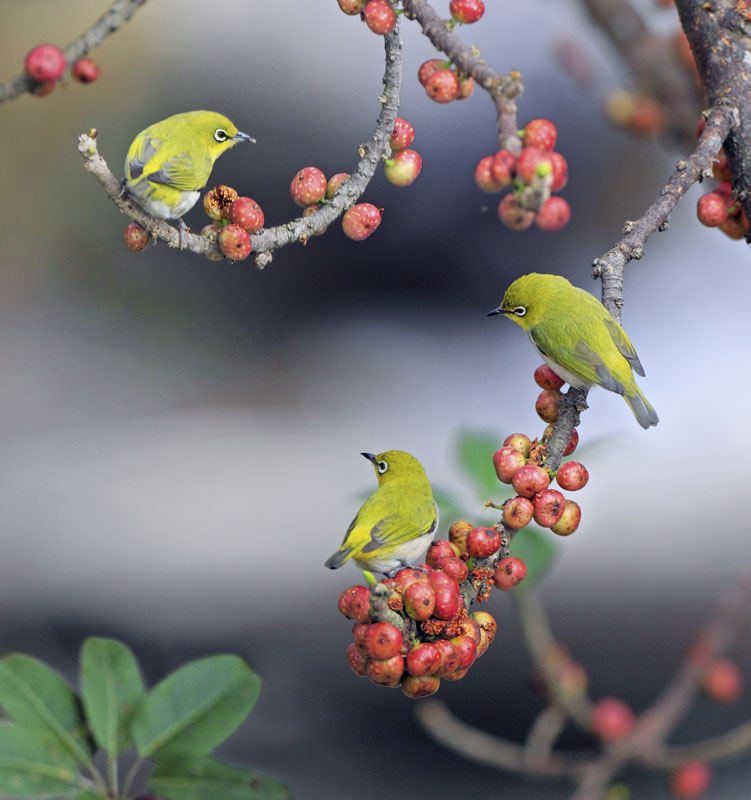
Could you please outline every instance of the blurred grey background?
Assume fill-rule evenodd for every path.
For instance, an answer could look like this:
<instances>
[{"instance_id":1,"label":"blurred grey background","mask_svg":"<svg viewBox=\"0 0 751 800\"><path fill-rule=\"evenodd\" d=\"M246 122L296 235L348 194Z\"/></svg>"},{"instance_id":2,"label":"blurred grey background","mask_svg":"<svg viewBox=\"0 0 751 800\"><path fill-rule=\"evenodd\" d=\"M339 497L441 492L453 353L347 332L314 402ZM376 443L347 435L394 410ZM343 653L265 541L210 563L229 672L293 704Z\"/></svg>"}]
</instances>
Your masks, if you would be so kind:
<instances>
[{"instance_id":1,"label":"blurred grey background","mask_svg":"<svg viewBox=\"0 0 751 800\"><path fill-rule=\"evenodd\" d=\"M103 72L92 86L70 85L44 98L25 96L1 108L3 254L0 275L0 619L3 651L21 649L47 659L73 677L79 644L89 634L121 637L135 649L152 683L187 658L220 650L240 652L261 675L265 686L256 710L223 752L287 781L297 798L453 796L523 791L527 797L566 798L567 786L531 783L469 763L435 746L414 723L410 701L353 677L343 657L351 626L335 611L338 594L361 577L350 565L335 574L322 569L375 477L358 452L403 448L419 457L434 483L460 496L478 520L489 519L459 471L455 447L459 430L543 432L534 410L536 357L518 327L484 316L515 277L531 270L558 272L597 293L589 264L618 238L623 220L639 216L659 191L679 154L633 140L604 122L601 101L629 78L575 2L488 3L484 20L459 32L499 69L523 71L520 123L540 115L555 119L572 177L563 193L573 207L573 221L562 233L510 233L496 219L497 197L481 194L471 178L478 159L496 150L493 106L482 93L445 107L429 102L414 75L433 50L412 23L404 22L405 74L401 114L414 124L424 169L414 186L398 190L377 174L363 199L386 208L382 226L365 244L347 241L337 224L322 238L279 251L264 272L247 263L212 263L159 246L131 255L121 242L125 221L82 167L75 145L78 132L98 127L101 152L119 176L129 142L145 125L179 111L208 107L225 113L259 142L224 155L211 177L257 199L272 225L297 215L286 188L297 169L314 164L329 174L352 169L379 111L383 42L330 1L153 0L93 54ZM584 522L573 537L559 542L557 561L543 587L556 631L590 672L593 695L620 695L636 709L645 708L673 673L712 601L750 556L745 455L749 448L748 303L751 281L748 248L695 222L696 186L642 260L628 267L624 322L647 370L640 384L661 415L660 426L644 433L619 397L595 390L580 431L583 442L600 442L585 461L592 479L581 495ZM521 740L540 704L527 687L528 664L509 597L494 596L488 606L502 629L492 648L463 681L442 686L440 696L463 718L499 735ZM5 1L0 28L0 76L14 75L36 42L67 43L104 11L108 2ZM686 743L724 730L749 716L749 697L727 709L701 700L675 736ZM749 763L720 765L708 798L737 798L749 779ZM562 41L592 69L588 86L573 79L554 56ZM637 772L626 776L637 798L667 797L662 777ZM746 628L735 655L748 671L751 657ZM196 230L205 223L199 206L186 219ZM572 733L566 745L592 746Z\"/></svg>"}]
</instances>

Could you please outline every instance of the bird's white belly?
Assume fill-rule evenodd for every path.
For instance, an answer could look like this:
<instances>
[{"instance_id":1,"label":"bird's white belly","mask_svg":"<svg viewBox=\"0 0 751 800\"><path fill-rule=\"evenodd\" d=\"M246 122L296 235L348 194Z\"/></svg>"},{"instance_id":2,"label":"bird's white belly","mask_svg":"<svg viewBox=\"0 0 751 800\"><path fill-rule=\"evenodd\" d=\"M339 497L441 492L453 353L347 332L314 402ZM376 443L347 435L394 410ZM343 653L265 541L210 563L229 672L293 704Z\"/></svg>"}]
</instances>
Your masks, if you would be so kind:
<instances>
[{"instance_id":1,"label":"bird's white belly","mask_svg":"<svg viewBox=\"0 0 751 800\"><path fill-rule=\"evenodd\" d=\"M153 197L141 202L151 214L163 219L170 219L179 218L195 205L200 196L200 192L196 191L184 192L179 202L175 206L170 206L162 201L154 200Z\"/></svg>"}]
</instances>

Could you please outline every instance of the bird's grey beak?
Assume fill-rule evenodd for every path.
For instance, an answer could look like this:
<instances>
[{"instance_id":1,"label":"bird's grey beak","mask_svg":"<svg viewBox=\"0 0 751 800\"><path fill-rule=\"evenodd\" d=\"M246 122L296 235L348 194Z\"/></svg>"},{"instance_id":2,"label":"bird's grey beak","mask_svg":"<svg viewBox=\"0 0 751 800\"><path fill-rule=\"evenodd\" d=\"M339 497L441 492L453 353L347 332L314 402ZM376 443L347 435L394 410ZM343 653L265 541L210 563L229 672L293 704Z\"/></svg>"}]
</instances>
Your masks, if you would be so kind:
<instances>
[{"instance_id":1,"label":"bird's grey beak","mask_svg":"<svg viewBox=\"0 0 751 800\"><path fill-rule=\"evenodd\" d=\"M498 306L486 314L486 317L489 317L497 315L503 313L503 310L501 306Z\"/></svg>"},{"instance_id":2,"label":"bird's grey beak","mask_svg":"<svg viewBox=\"0 0 751 800\"><path fill-rule=\"evenodd\" d=\"M377 460L377 456L374 454L366 452L362 452L361 455L374 464L375 464Z\"/></svg>"},{"instance_id":3,"label":"bird's grey beak","mask_svg":"<svg viewBox=\"0 0 751 800\"><path fill-rule=\"evenodd\" d=\"M243 132L238 131L231 139L242 141L248 141L252 143L256 143L256 139L253 137Z\"/></svg>"}]
</instances>

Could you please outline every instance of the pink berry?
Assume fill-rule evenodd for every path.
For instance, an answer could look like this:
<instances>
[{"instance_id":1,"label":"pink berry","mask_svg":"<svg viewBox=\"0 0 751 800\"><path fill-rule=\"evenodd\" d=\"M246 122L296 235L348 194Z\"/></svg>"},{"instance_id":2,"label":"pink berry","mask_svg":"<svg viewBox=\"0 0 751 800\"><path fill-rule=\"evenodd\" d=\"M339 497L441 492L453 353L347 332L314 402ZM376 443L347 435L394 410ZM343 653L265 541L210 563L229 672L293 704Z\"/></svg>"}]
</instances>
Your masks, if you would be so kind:
<instances>
[{"instance_id":1,"label":"pink berry","mask_svg":"<svg viewBox=\"0 0 751 800\"><path fill-rule=\"evenodd\" d=\"M535 219L535 223L540 229L548 231L556 231L560 230L567 225L570 220L571 214L571 210L567 201L563 198L559 196L551 196L544 202Z\"/></svg>"},{"instance_id":2,"label":"pink berry","mask_svg":"<svg viewBox=\"0 0 751 800\"><path fill-rule=\"evenodd\" d=\"M465 99L472 95L475 87L475 80L470 76L468 77L460 78L459 92L458 92L456 100L461 100Z\"/></svg>"},{"instance_id":3,"label":"pink berry","mask_svg":"<svg viewBox=\"0 0 751 800\"><path fill-rule=\"evenodd\" d=\"M364 653L357 648L353 642L347 648L346 653L346 657L349 664L355 674L361 677L367 677L367 666L370 660L365 653Z\"/></svg>"},{"instance_id":4,"label":"pink berry","mask_svg":"<svg viewBox=\"0 0 751 800\"><path fill-rule=\"evenodd\" d=\"M369 611L369 591L367 587L360 585L356 585L351 587L340 594L338 605L339 610L344 616L354 620L359 623L365 623L370 622Z\"/></svg>"},{"instance_id":5,"label":"pink berry","mask_svg":"<svg viewBox=\"0 0 751 800\"><path fill-rule=\"evenodd\" d=\"M369 203L358 203L350 208L343 216L342 221L342 229L346 236L355 241L361 241L367 238L377 229L381 222L383 209L379 209L375 206Z\"/></svg>"},{"instance_id":6,"label":"pink berry","mask_svg":"<svg viewBox=\"0 0 751 800\"><path fill-rule=\"evenodd\" d=\"M434 568L441 559L448 557L456 557L459 553L458 548L454 544L447 540L440 539L433 542L429 547L426 556L426 563L430 566Z\"/></svg>"},{"instance_id":7,"label":"pink berry","mask_svg":"<svg viewBox=\"0 0 751 800\"><path fill-rule=\"evenodd\" d=\"M707 668L702 678L702 688L709 697L717 702L724 703L732 703L740 697L743 691L743 676L736 663L726 658L721 658L713 661Z\"/></svg>"},{"instance_id":8,"label":"pink berry","mask_svg":"<svg viewBox=\"0 0 751 800\"><path fill-rule=\"evenodd\" d=\"M581 489L587 484L589 476L588 470L579 462L572 461L564 463L560 466L556 473L556 479L561 488L568 491L575 491Z\"/></svg>"},{"instance_id":9,"label":"pink berry","mask_svg":"<svg viewBox=\"0 0 751 800\"><path fill-rule=\"evenodd\" d=\"M239 225L250 233L255 233L263 227L264 221L264 215L260 206L252 199L248 197L238 197L230 207L229 218L231 222Z\"/></svg>"},{"instance_id":10,"label":"pink berry","mask_svg":"<svg viewBox=\"0 0 751 800\"><path fill-rule=\"evenodd\" d=\"M58 47L44 43L33 48L25 56L25 70L32 79L39 82L55 81L62 75L66 67L66 62L64 54Z\"/></svg>"},{"instance_id":11,"label":"pink berry","mask_svg":"<svg viewBox=\"0 0 751 800\"><path fill-rule=\"evenodd\" d=\"M367 677L374 683L378 685L390 687L398 686L400 684L404 670L404 658L400 655L396 655L388 659L382 660L371 659L367 665Z\"/></svg>"},{"instance_id":12,"label":"pink berry","mask_svg":"<svg viewBox=\"0 0 751 800\"><path fill-rule=\"evenodd\" d=\"M513 178L515 168L516 158L509 150L503 149L497 152L493 158L492 166L491 170L493 179L502 186L510 184Z\"/></svg>"},{"instance_id":13,"label":"pink berry","mask_svg":"<svg viewBox=\"0 0 751 800\"><path fill-rule=\"evenodd\" d=\"M418 81L424 86L426 86L428 80L434 72L447 68L448 62L443 59L430 59L422 64L418 70Z\"/></svg>"},{"instance_id":14,"label":"pink berry","mask_svg":"<svg viewBox=\"0 0 751 800\"><path fill-rule=\"evenodd\" d=\"M686 762L674 770L670 776L670 790L673 796L681 800L693 800L702 796L710 785L712 775L711 766L706 762L697 760Z\"/></svg>"},{"instance_id":15,"label":"pink berry","mask_svg":"<svg viewBox=\"0 0 751 800\"><path fill-rule=\"evenodd\" d=\"M377 659L387 659L399 654L402 646L403 638L401 631L391 623L385 622L379 622L369 625L366 633L364 637L364 643L366 651L369 657Z\"/></svg>"},{"instance_id":16,"label":"pink berry","mask_svg":"<svg viewBox=\"0 0 751 800\"><path fill-rule=\"evenodd\" d=\"M453 672L459 668L459 655L451 642L445 639L436 639L433 643L439 650L441 657L441 661L435 675L440 677Z\"/></svg>"},{"instance_id":17,"label":"pink berry","mask_svg":"<svg viewBox=\"0 0 751 800\"><path fill-rule=\"evenodd\" d=\"M502 518L505 524L510 528L514 530L518 530L526 526L533 518L534 507L532 501L524 497L517 496L506 501L503 506Z\"/></svg>"},{"instance_id":18,"label":"pink berry","mask_svg":"<svg viewBox=\"0 0 751 800\"><path fill-rule=\"evenodd\" d=\"M524 128L521 136L526 147L536 147L544 151L552 151L557 137L557 130L555 125L549 119L540 118L530 121Z\"/></svg>"},{"instance_id":19,"label":"pink berry","mask_svg":"<svg viewBox=\"0 0 751 800\"><path fill-rule=\"evenodd\" d=\"M487 558L497 551L501 547L502 541L502 536L497 530L486 527L476 527L469 532L467 539L467 551L470 556L474 558Z\"/></svg>"},{"instance_id":20,"label":"pink berry","mask_svg":"<svg viewBox=\"0 0 751 800\"><path fill-rule=\"evenodd\" d=\"M531 441L529 437L522 433L514 433L506 437L503 444L504 447L511 447L521 453L523 456L528 457L531 444Z\"/></svg>"},{"instance_id":21,"label":"pink berry","mask_svg":"<svg viewBox=\"0 0 751 800\"><path fill-rule=\"evenodd\" d=\"M578 528L581 518L581 510L579 505L574 501L570 499L566 499L563 513L558 522L550 526L550 530L554 533L560 536L567 536L573 533Z\"/></svg>"},{"instance_id":22,"label":"pink berry","mask_svg":"<svg viewBox=\"0 0 751 800\"><path fill-rule=\"evenodd\" d=\"M392 150L402 150L408 147L414 139L415 135L414 127L407 121L400 117L396 117L393 131L390 140L390 146Z\"/></svg>"},{"instance_id":23,"label":"pink berry","mask_svg":"<svg viewBox=\"0 0 751 800\"><path fill-rule=\"evenodd\" d=\"M545 489L535 494L532 500L533 508L533 515L536 523L542 527L550 527L558 522L561 518L564 512L566 501L562 493L556 490Z\"/></svg>"},{"instance_id":24,"label":"pink berry","mask_svg":"<svg viewBox=\"0 0 751 800\"><path fill-rule=\"evenodd\" d=\"M497 589L504 590L508 590L519 584L526 577L527 571L525 563L520 559L516 557L508 557L500 560L497 565L494 574L494 582Z\"/></svg>"},{"instance_id":25,"label":"pink berry","mask_svg":"<svg viewBox=\"0 0 751 800\"><path fill-rule=\"evenodd\" d=\"M550 480L548 473L540 467L532 464L527 464L519 469L514 475L512 481L512 485L517 494L529 498L533 498L537 493L542 491L548 487Z\"/></svg>"},{"instance_id":26,"label":"pink berry","mask_svg":"<svg viewBox=\"0 0 751 800\"><path fill-rule=\"evenodd\" d=\"M290 193L295 203L300 207L304 207L318 203L325 197L327 185L327 181L325 176L322 171L314 167L306 167L295 174L290 185Z\"/></svg>"},{"instance_id":27,"label":"pink berry","mask_svg":"<svg viewBox=\"0 0 751 800\"><path fill-rule=\"evenodd\" d=\"M422 164L422 160L419 154L415 150L409 149L402 149L392 154L391 158L386 161L384 165L384 173L387 180L394 185L402 187L410 185L418 176L421 170Z\"/></svg>"},{"instance_id":28,"label":"pink berry","mask_svg":"<svg viewBox=\"0 0 751 800\"><path fill-rule=\"evenodd\" d=\"M551 390L545 389L539 394L535 404L535 409L539 417L544 421L548 423L555 422L558 418L559 412L558 403L561 393L557 390Z\"/></svg>"},{"instance_id":29,"label":"pink berry","mask_svg":"<svg viewBox=\"0 0 751 800\"><path fill-rule=\"evenodd\" d=\"M524 230L530 227L535 217L535 212L520 206L516 198L513 194L507 194L501 200L498 207L498 215L500 220L509 228L513 230Z\"/></svg>"},{"instance_id":30,"label":"pink berry","mask_svg":"<svg viewBox=\"0 0 751 800\"><path fill-rule=\"evenodd\" d=\"M236 224L228 224L222 228L218 236L218 241L219 247L226 257L233 261L240 261L245 259L250 255L252 247L250 236L248 232L242 227Z\"/></svg>"},{"instance_id":31,"label":"pink berry","mask_svg":"<svg viewBox=\"0 0 751 800\"><path fill-rule=\"evenodd\" d=\"M468 24L478 21L483 16L485 9L483 0L451 0L449 8L451 14L454 19L461 23Z\"/></svg>"},{"instance_id":32,"label":"pink berry","mask_svg":"<svg viewBox=\"0 0 751 800\"><path fill-rule=\"evenodd\" d=\"M359 14L364 10L367 0L337 0L340 9L347 15L355 15Z\"/></svg>"},{"instance_id":33,"label":"pink berry","mask_svg":"<svg viewBox=\"0 0 751 800\"><path fill-rule=\"evenodd\" d=\"M90 83L95 81L99 77L100 71L98 64L93 59L82 58L75 62L71 71L72 77L82 83Z\"/></svg>"},{"instance_id":34,"label":"pink berry","mask_svg":"<svg viewBox=\"0 0 751 800\"><path fill-rule=\"evenodd\" d=\"M446 620L451 620L455 618L464 605L460 594L446 585L440 585L434 588L435 598L435 604L433 612L433 616L439 619Z\"/></svg>"},{"instance_id":35,"label":"pink berry","mask_svg":"<svg viewBox=\"0 0 751 800\"><path fill-rule=\"evenodd\" d=\"M408 616L415 620L420 621L427 619L433 614L436 602L436 596L435 591L431 585L426 581L415 581L404 590L403 595L404 609Z\"/></svg>"},{"instance_id":36,"label":"pink berry","mask_svg":"<svg viewBox=\"0 0 751 800\"><path fill-rule=\"evenodd\" d=\"M542 389L555 390L560 389L565 381L556 374L548 364L542 364L534 371L534 380Z\"/></svg>"},{"instance_id":37,"label":"pink berry","mask_svg":"<svg viewBox=\"0 0 751 800\"><path fill-rule=\"evenodd\" d=\"M454 556L440 558L436 564L436 569L442 571L458 583L462 583L467 578L468 570L466 562L459 558Z\"/></svg>"},{"instance_id":38,"label":"pink berry","mask_svg":"<svg viewBox=\"0 0 751 800\"><path fill-rule=\"evenodd\" d=\"M443 104L449 103L457 98L459 91L459 81L455 73L448 69L439 69L432 74L428 79L425 85L426 92L429 97L436 102Z\"/></svg>"},{"instance_id":39,"label":"pink berry","mask_svg":"<svg viewBox=\"0 0 751 800\"><path fill-rule=\"evenodd\" d=\"M493 166L494 156L486 156L479 161L475 169L474 175L474 179L478 187L483 191L489 193L494 193L499 191L505 184L501 181L497 180L493 175Z\"/></svg>"},{"instance_id":40,"label":"pink berry","mask_svg":"<svg viewBox=\"0 0 751 800\"><path fill-rule=\"evenodd\" d=\"M526 456L513 447L509 446L504 446L494 453L493 458L493 464L499 481L507 484L511 483L514 475L518 470L526 464L527 460Z\"/></svg>"},{"instance_id":41,"label":"pink berry","mask_svg":"<svg viewBox=\"0 0 751 800\"><path fill-rule=\"evenodd\" d=\"M331 198L345 180L346 180L351 176L347 173L336 173L327 181L326 196L327 200Z\"/></svg>"},{"instance_id":42,"label":"pink berry","mask_svg":"<svg viewBox=\"0 0 751 800\"><path fill-rule=\"evenodd\" d=\"M702 224L709 227L716 227L726 220L728 216L727 204L724 198L716 192L712 192L702 195L699 199L697 205L697 217Z\"/></svg>"},{"instance_id":43,"label":"pink berry","mask_svg":"<svg viewBox=\"0 0 751 800\"><path fill-rule=\"evenodd\" d=\"M633 730L635 719L633 712L624 702L617 698L605 698L594 705L590 722L593 731L603 742L612 742L625 737Z\"/></svg>"},{"instance_id":44,"label":"pink berry","mask_svg":"<svg viewBox=\"0 0 751 800\"><path fill-rule=\"evenodd\" d=\"M564 188L568 181L568 168L566 160L560 153L554 151L548 154L552 169L552 175L551 192L558 192Z\"/></svg>"},{"instance_id":45,"label":"pink berry","mask_svg":"<svg viewBox=\"0 0 751 800\"><path fill-rule=\"evenodd\" d=\"M137 222L132 222L124 229L124 238L126 246L130 251L135 252L141 251L148 245L150 237L148 232L142 228Z\"/></svg>"},{"instance_id":46,"label":"pink berry","mask_svg":"<svg viewBox=\"0 0 751 800\"><path fill-rule=\"evenodd\" d=\"M451 638L450 641L454 647L459 657L459 670L467 669L475 661L477 650L477 644L473 638L465 634Z\"/></svg>"},{"instance_id":47,"label":"pink berry","mask_svg":"<svg viewBox=\"0 0 751 800\"><path fill-rule=\"evenodd\" d=\"M552 172L552 165L549 153L547 153L536 147L525 147L520 153L516 163L516 174L525 184L530 184L541 168L551 170Z\"/></svg>"},{"instance_id":48,"label":"pink berry","mask_svg":"<svg viewBox=\"0 0 751 800\"><path fill-rule=\"evenodd\" d=\"M394 28L396 24L396 15L390 3L385 0L371 0L366 5L363 12L365 21L370 30L376 34L383 35L391 32Z\"/></svg>"}]
</instances>

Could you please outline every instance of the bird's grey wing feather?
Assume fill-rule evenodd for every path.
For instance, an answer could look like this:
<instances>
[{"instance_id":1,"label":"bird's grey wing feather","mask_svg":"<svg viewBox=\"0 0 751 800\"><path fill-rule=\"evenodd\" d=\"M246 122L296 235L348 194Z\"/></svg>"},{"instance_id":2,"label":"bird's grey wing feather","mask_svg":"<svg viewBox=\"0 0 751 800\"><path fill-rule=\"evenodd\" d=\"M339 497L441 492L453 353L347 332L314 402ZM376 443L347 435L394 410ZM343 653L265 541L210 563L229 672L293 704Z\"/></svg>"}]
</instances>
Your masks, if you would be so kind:
<instances>
[{"instance_id":1,"label":"bird's grey wing feather","mask_svg":"<svg viewBox=\"0 0 751 800\"><path fill-rule=\"evenodd\" d=\"M614 343L619 351L630 364L634 371L639 375L644 376L645 372L639 359L635 349L623 330L614 319L607 317L603 319Z\"/></svg>"},{"instance_id":2,"label":"bird's grey wing feather","mask_svg":"<svg viewBox=\"0 0 751 800\"><path fill-rule=\"evenodd\" d=\"M166 160L157 171L150 173L146 176L150 181L163 184L182 191L196 191L204 188L205 182L201 180L202 172L200 165L196 165L192 156L188 153L179 153Z\"/></svg>"},{"instance_id":3,"label":"bird's grey wing feather","mask_svg":"<svg viewBox=\"0 0 751 800\"><path fill-rule=\"evenodd\" d=\"M593 368L598 380L599 385L608 390L618 394L623 395L625 390L622 384L612 374L600 356L587 345L580 341L576 347L576 354Z\"/></svg>"},{"instance_id":4,"label":"bird's grey wing feather","mask_svg":"<svg viewBox=\"0 0 751 800\"><path fill-rule=\"evenodd\" d=\"M146 165L156 154L162 143L160 140L152 137L144 137L137 152L132 155L126 162L125 171L130 180L135 181L140 178Z\"/></svg>"}]
</instances>

